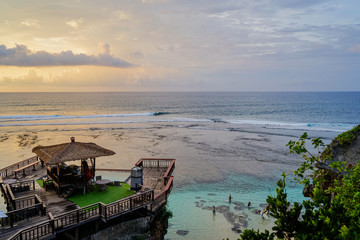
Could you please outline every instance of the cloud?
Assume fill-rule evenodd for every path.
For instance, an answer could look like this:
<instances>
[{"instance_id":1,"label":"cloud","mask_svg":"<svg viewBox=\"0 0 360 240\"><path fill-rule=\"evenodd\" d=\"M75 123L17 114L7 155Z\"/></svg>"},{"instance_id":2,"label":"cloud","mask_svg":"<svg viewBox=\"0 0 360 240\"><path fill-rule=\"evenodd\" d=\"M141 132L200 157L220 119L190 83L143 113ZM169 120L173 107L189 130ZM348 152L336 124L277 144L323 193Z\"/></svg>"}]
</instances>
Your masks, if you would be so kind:
<instances>
[{"instance_id":1,"label":"cloud","mask_svg":"<svg viewBox=\"0 0 360 240\"><path fill-rule=\"evenodd\" d=\"M130 16L129 13L119 10L121 11L117 11L113 14L115 14L117 20L121 21L125 21L130 20Z\"/></svg>"},{"instance_id":2,"label":"cloud","mask_svg":"<svg viewBox=\"0 0 360 240\"><path fill-rule=\"evenodd\" d=\"M83 24L83 18L78 18L80 19L74 19L67 21L66 22L67 25L72 28L77 30L80 26L81 25Z\"/></svg>"},{"instance_id":3,"label":"cloud","mask_svg":"<svg viewBox=\"0 0 360 240\"><path fill-rule=\"evenodd\" d=\"M2 77L0 80L0 85L17 86L25 86L42 85L46 82L44 82L44 78L36 73L34 70L29 70L26 75L23 75L15 78L7 77Z\"/></svg>"},{"instance_id":4,"label":"cloud","mask_svg":"<svg viewBox=\"0 0 360 240\"><path fill-rule=\"evenodd\" d=\"M40 26L38 20L30 19L26 19L22 21L21 24L25 26L30 27L40 28Z\"/></svg>"},{"instance_id":5,"label":"cloud","mask_svg":"<svg viewBox=\"0 0 360 240\"><path fill-rule=\"evenodd\" d=\"M351 48L350 47L350 52L356 53L360 53L360 44L356 46L355 46Z\"/></svg>"},{"instance_id":6,"label":"cloud","mask_svg":"<svg viewBox=\"0 0 360 240\"><path fill-rule=\"evenodd\" d=\"M102 42L98 44L98 49L100 54L105 55L110 55L110 48L109 44L105 43L102 43Z\"/></svg>"},{"instance_id":7,"label":"cloud","mask_svg":"<svg viewBox=\"0 0 360 240\"><path fill-rule=\"evenodd\" d=\"M84 65L105 66L112 67L125 68L133 66L133 64L129 63L110 54L110 48L108 44L103 45L103 50L100 54L96 56L92 55L80 54L75 54L71 51L65 51L58 53L51 53L44 51L39 51L33 52L28 49L26 45L17 45L13 48L8 48L4 45L0 45L0 65L7 66L31 67L36 66L79 66Z\"/></svg>"}]
</instances>

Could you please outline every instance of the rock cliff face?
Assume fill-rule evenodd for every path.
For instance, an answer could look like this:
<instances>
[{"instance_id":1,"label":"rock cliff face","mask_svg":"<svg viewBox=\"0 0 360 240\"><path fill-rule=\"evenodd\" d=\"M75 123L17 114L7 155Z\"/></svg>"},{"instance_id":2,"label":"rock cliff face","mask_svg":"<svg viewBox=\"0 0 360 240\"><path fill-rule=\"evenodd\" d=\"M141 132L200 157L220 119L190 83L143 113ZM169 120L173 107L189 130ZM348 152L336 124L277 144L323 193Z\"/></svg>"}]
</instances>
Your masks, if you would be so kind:
<instances>
[{"instance_id":1,"label":"rock cliff face","mask_svg":"<svg viewBox=\"0 0 360 240\"><path fill-rule=\"evenodd\" d=\"M119 223L106 228L99 231L83 239L90 240L163 240L168 228L168 219L172 217L172 213L165 208L167 207L163 207L158 210L155 216L151 216L141 217L131 220Z\"/></svg>"},{"instance_id":2,"label":"rock cliff face","mask_svg":"<svg viewBox=\"0 0 360 240\"><path fill-rule=\"evenodd\" d=\"M321 190L325 190L333 186L334 180L339 178L347 172L340 172L336 169L330 167L331 163L337 161L344 162L346 163L344 167L352 167L356 165L360 162L360 124L351 130L340 134L334 139L320 155L320 162L316 163L315 165L318 169L323 170L321 174L324 178L325 181L320 185ZM303 195L306 197L312 197L313 186L311 185L303 189Z\"/></svg>"},{"instance_id":3,"label":"rock cliff face","mask_svg":"<svg viewBox=\"0 0 360 240\"><path fill-rule=\"evenodd\" d=\"M151 240L151 237L149 233L149 227L150 217L143 217L145 218L140 218L122 223L109 227L94 234L88 237L87 240L129 240L138 239L147 240Z\"/></svg>"},{"instance_id":4,"label":"rock cliff face","mask_svg":"<svg viewBox=\"0 0 360 240\"><path fill-rule=\"evenodd\" d=\"M325 166L329 166L332 162L337 161L346 162L348 166L351 164L353 166L358 164L360 160L360 124L353 129L338 135L324 151L320 157L323 163L318 166L320 168L324 168Z\"/></svg>"}]
</instances>

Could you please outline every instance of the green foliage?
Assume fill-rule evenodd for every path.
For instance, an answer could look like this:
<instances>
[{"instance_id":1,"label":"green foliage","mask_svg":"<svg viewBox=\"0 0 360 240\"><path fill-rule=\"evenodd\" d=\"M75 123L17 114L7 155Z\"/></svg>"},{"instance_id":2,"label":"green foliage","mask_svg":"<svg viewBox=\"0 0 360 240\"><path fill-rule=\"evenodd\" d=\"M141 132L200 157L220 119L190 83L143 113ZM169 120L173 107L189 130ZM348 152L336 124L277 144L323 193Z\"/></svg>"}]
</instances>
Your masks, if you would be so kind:
<instances>
[{"instance_id":1,"label":"green foliage","mask_svg":"<svg viewBox=\"0 0 360 240\"><path fill-rule=\"evenodd\" d=\"M275 225L272 229L272 234L267 231L263 233L253 230L246 230L240 235L242 239L278 239L313 240L334 239L351 239L360 240L360 166L357 165L353 168L344 169L344 164L340 162L335 162L330 166L341 172L347 172L341 179L337 179L334 183L334 187L330 189L326 193L320 187L323 177L317 177L313 179L305 177L305 171L314 170L314 165L319 159L319 155L313 155L306 149L305 144L307 140L311 140L313 146L317 149L324 146L320 138L309 139L306 133L300 137L298 141L290 141L288 145L291 153L300 154L305 160L295 172L295 177L299 183L305 186L311 185L313 189L312 194L312 199L306 200L301 203L295 203L292 205L287 201L286 186L286 174L282 174L282 179L277 182L276 197L268 196L267 201L270 207L270 215L275 218ZM327 174L326 171L318 171L317 174L323 175Z\"/></svg>"},{"instance_id":2,"label":"green foliage","mask_svg":"<svg viewBox=\"0 0 360 240\"><path fill-rule=\"evenodd\" d=\"M167 220L173 217L173 215L172 211L168 209L166 205L163 207L162 207L157 216L160 220L160 221L165 219Z\"/></svg>"},{"instance_id":3,"label":"green foliage","mask_svg":"<svg viewBox=\"0 0 360 240\"><path fill-rule=\"evenodd\" d=\"M245 229L241 236L243 240L273 240L274 238L274 236L270 234L271 233L267 230L266 229L264 233L260 233L258 229L256 233L254 230L251 230Z\"/></svg>"},{"instance_id":4,"label":"green foliage","mask_svg":"<svg viewBox=\"0 0 360 240\"><path fill-rule=\"evenodd\" d=\"M312 184L312 179L304 175L307 170L316 171L314 168L314 164L319 161L319 157L318 155L314 155L308 151L305 145L306 144L306 140L311 140L313 146L318 152L320 151L320 147L324 147L325 146L321 139L321 138L310 139L307 134L306 132L301 136L300 137L298 141L296 141L290 140L286 146L288 146L290 150L290 154L294 154L295 153L302 156L303 157L305 161L302 163L298 169L294 171L295 176L295 180L302 184L306 187Z\"/></svg>"},{"instance_id":5,"label":"green foliage","mask_svg":"<svg viewBox=\"0 0 360 240\"><path fill-rule=\"evenodd\" d=\"M342 147L346 145L347 145L351 144L356 137L360 131L360 125L357 126L350 130L342 133L338 135L335 139L339 144Z\"/></svg>"}]
</instances>

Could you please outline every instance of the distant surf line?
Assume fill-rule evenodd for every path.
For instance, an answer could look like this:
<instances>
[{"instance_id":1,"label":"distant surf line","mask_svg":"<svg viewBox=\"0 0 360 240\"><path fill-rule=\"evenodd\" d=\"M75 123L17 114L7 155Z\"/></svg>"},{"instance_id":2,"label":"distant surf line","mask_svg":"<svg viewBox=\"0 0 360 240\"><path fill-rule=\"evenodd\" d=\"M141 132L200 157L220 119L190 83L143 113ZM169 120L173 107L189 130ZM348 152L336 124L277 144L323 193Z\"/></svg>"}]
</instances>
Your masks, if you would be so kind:
<instances>
[{"instance_id":1,"label":"distant surf line","mask_svg":"<svg viewBox=\"0 0 360 240\"><path fill-rule=\"evenodd\" d=\"M102 118L123 117L127 117L148 116L158 116L160 115L171 114L167 112L146 112L144 113L138 113L116 114L112 114L90 115L82 115L84 116L78 115L80 116L72 115L20 115L16 115L0 116L0 122L25 121L32 121L51 120L72 119L77 119L98 118Z\"/></svg>"}]
</instances>

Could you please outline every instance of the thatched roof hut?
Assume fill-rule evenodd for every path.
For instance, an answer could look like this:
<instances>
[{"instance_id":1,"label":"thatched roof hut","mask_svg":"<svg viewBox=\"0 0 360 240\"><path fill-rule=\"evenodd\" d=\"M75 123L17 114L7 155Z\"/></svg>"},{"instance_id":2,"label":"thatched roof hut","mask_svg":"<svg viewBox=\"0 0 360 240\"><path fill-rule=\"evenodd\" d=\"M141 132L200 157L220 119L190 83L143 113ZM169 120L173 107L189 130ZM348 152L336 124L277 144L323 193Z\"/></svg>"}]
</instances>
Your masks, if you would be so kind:
<instances>
[{"instance_id":1,"label":"thatched roof hut","mask_svg":"<svg viewBox=\"0 0 360 240\"><path fill-rule=\"evenodd\" d=\"M32 149L32 152L36 153L39 158L43 161L48 164L56 164L65 162L69 161L80 160L91 158L95 158L97 157L114 155L115 152L101 147L94 143L89 143L75 142L75 137L71 137L71 142L56 145L48 146L38 146Z\"/></svg>"}]
</instances>

